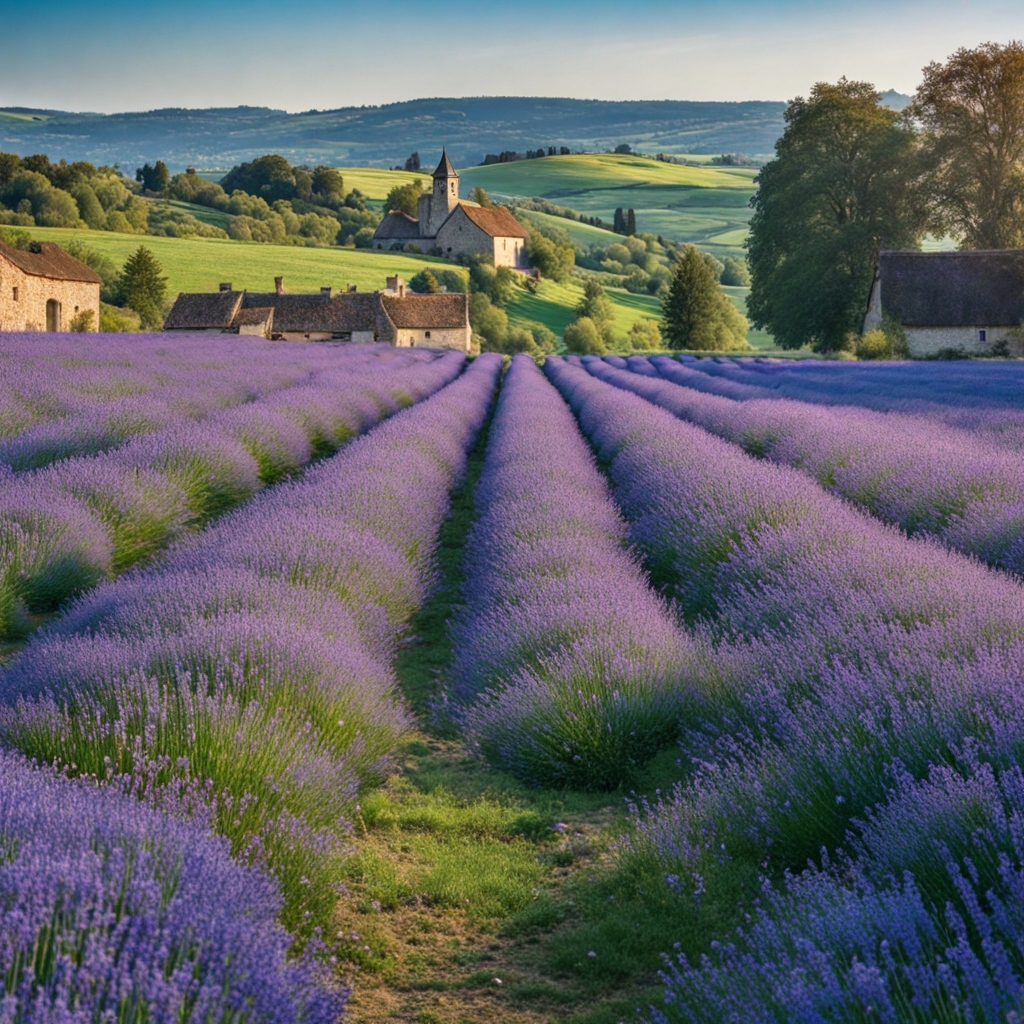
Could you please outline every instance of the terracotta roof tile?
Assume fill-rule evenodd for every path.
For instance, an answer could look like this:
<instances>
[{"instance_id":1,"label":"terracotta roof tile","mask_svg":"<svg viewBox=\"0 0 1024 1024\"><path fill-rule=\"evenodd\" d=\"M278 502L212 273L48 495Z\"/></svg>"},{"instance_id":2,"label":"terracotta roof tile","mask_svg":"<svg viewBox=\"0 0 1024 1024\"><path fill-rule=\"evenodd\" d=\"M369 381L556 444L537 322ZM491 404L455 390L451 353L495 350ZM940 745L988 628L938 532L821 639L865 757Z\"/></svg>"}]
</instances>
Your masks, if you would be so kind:
<instances>
[{"instance_id":1,"label":"terracotta roof tile","mask_svg":"<svg viewBox=\"0 0 1024 1024\"><path fill-rule=\"evenodd\" d=\"M527 238L527 232L507 209L503 207L497 207L485 208L474 205L460 204L462 210L471 222L492 237L510 237Z\"/></svg>"},{"instance_id":2,"label":"terracotta roof tile","mask_svg":"<svg viewBox=\"0 0 1024 1024\"><path fill-rule=\"evenodd\" d=\"M69 254L55 243L49 242L36 243L38 251L21 250L0 242L0 254L26 274L45 278L102 284L102 279L93 269Z\"/></svg>"}]
</instances>

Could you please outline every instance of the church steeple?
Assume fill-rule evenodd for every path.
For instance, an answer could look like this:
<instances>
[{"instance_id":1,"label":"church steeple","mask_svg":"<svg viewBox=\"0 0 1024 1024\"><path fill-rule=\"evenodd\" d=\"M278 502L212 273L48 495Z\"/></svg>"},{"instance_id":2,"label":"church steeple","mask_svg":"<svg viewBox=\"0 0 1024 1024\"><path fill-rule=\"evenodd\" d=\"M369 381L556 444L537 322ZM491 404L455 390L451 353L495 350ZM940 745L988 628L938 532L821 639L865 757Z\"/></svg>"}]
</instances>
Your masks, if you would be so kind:
<instances>
[{"instance_id":1,"label":"church steeple","mask_svg":"<svg viewBox=\"0 0 1024 1024\"><path fill-rule=\"evenodd\" d=\"M459 190L458 175L447 155L446 149L443 149L441 160L433 174L433 185L430 208L430 222L427 234L434 236L448 217L459 205Z\"/></svg>"}]
</instances>

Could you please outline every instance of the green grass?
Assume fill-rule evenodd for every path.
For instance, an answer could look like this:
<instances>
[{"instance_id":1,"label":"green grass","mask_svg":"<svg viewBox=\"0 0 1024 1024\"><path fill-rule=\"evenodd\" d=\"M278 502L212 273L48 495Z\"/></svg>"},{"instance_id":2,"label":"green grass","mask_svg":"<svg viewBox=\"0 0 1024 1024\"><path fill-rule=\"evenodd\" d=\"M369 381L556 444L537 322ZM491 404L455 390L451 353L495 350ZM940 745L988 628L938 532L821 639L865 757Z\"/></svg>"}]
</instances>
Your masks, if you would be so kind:
<instances>
[{"instance_id":1,"label":"green grass","mask_svg":"<svg viewBox=\"0 0 1024 1024\"><path fill-rule=\"evenodd\" d=\"M560 336L565 327L575 316L574 310L583 297L583 287L576 279L570 279L564 282L542 281L535 295L525 290L517 291L515 297L508 307L508 312L512 321L532 321L541 323ZM612 305L613 311L612 323L617 333L626 334L634 322L641 319L660 319L660 302L652 296L632 294L623 289L607 288L606 294Z\"/></svg>"},{"instance_id":2,"label":"green grass","mask_svg":"<svg viewBox=\"0 0 1024 1024\"><path fill-rule=\"evenodd\" d=\"M718 256L740 254L750 215L748 201L754 190L752 169L674 165L642 157L607 154L593 154L527 160L469 168L460 173L463 193L479 184L497 197L543 197L611 223L616 207L635 209L639 231L697 244ZM585 245L592 239L578 239Z\"/></svg>"},{"instance_id":3,"label":"green grass","mask_svg":"<svg viewBox=\"0 0 1024 1024\"><path fill-rule=\"evenodd\" d=\"M361 290L375 290L384 287L386 277L397 273L407 280L426 266L447 267L449 263L426 256L370 250L273 245L220 239L185 239L54 228L32 228L32 237L59 242L77 240L107 255L120 265L139 245L145 245L157 256L168 279L168 294L174 296L180 291L215 291L221 281L230 281L236 289L268 291L273 289L275 276L283 275L286 289L293 292L313 292L326 285L342 288L351 283Z\"/></svg>"},{"instance_id":4,"label":"green grass","mask_svg":"<svg viewBox=\"0 0 1024 1024\"><path fill-rule=\"evenodd\" d=\"M611 231L588 224L552 215L534 211L521 211L520 220L534 220L543 226L560 229L566 232L575 243L585 248L591 245L606 247L611 244L622 241L622 236Z\"/></svg>"}]
</instances>

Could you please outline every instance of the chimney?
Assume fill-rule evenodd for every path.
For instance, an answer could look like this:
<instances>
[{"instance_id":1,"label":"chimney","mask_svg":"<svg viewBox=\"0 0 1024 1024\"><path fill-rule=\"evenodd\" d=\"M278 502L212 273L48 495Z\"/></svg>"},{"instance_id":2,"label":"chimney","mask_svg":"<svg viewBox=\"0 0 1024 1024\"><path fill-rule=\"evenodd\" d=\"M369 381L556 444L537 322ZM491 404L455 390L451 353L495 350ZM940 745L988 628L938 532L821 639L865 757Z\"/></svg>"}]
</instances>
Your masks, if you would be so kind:
<instances>
[{"instance_id":1,"label":"chimney","mask_svg":"<svg viewBox=\"0 0 1024 1024\"><path fill-rule=\"evenodd\" d=\"M275 282L275 288L276 294L280 295L284 294L283 280L283 276L278 276L274 278Z\"/></svg>"},{"instance_id":2,"label":"chimney","mask_svg":"<svg viewBox=\"0 0 1024 1024\"><path fill-rule=\"evenodd\" d=\"M397 292L400 279L398 276L386 277L386 290L393 292Z\"/></svg>"},{"instance_id":3,"label":"chimney","mask_svg":"<svg viewBox=\"0 0 1024 1024\"><path fill-rule=\"evenodd\" d=\"M403 299L405 296L406 287L405 283L400 280L399 279L397 287L398 297Z\"/></svg>"},{"instance_id":4,"label":"chimney","mask_svg":"<svg viewBox=\"0 0 1024 1024\"><path fill-rule=\"evenodd\" d=\"M330 299L332 295L332 286L322 286L320 290L321 296L326 299Z\"/></svg>"},{"instance_id":5,"label":"chimney","mask_svg":"<svg viewBox=\"0 0 1024 1024\"><path fill-rule=\"evenodd\" d=\"M347 289L349 293L357 293L357 285L353 284L349 284Z\"/></svg>"},{"instance_id":6,"label":"chimney","mask_svg":"<svg viewBox=\"0 0 1024 1024\"><path fill-rule=\"evenodd\" d=\"M232 292L232 286L230 282L222 282L219 286L220 292Z\"/></svg>"}]
</instances>

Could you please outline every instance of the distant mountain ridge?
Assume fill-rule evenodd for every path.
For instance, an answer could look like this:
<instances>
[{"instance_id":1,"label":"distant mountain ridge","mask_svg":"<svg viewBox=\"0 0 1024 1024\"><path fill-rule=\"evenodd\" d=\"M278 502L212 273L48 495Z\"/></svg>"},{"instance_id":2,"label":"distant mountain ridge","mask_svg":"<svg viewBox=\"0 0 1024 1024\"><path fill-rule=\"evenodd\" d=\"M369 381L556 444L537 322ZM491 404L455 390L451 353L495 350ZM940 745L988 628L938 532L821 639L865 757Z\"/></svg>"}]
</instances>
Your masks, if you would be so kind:
<instances>
[{"instance_id":1,"label":"distant mountain ridge","mask_svg":"<svg viewBox=\"0 0 1024 1024\"><path fill-rule=\"evenodd\" d=\"M607 101L525 97L425 98L375 107L355 107L294 113L259 107L193 109L175 108L120 114L73 113L25 108L0 108L0 149L24 155L45 151L52 159L87 160L130 168L161 158L175 171L192 164L200 168L223 169L268 152L281 153L294 163L319 162L341 165L392 166L419 150L426 166L444 144L458 166L478 165L487 153L565 145L575 150L605 150L625 142L645 152L770 154L783 128L783 102Z\"/></svg>"}]
</instances>

